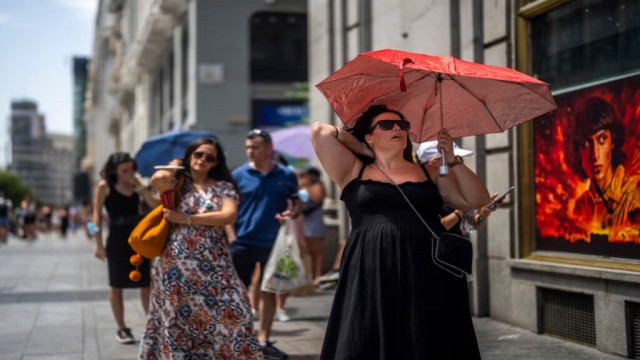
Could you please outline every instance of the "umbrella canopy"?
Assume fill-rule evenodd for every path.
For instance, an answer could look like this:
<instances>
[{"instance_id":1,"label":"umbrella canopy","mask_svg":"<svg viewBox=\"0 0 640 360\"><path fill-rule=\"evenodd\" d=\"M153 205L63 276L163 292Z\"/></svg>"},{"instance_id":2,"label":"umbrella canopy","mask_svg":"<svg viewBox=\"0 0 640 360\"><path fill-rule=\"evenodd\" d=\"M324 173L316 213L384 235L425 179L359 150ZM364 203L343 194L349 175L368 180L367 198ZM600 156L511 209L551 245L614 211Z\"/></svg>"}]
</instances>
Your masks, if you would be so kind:
<instances>
[{"instance_id":1,"label":"umbrella canopy","mask_svg":"<svg viewBox=\"0 0 640 360\"><path fill-rule=\"evenodd\" d=\"M152 137L145 141L135 156L138 167L138 172L143 176L148 177L152 175L154 171L154 166L159 165L165 165L172 160L176 159L180 159L184 156L184 152L188 145L194 141L201 138L209 138L218 139L214 134L206 131L189 131L180 130L176 131L172 131L156 136Z\"/></svg>"},{"instance_id":2,"label":"umbrella canopy","mask_svg":"<svg viewBox=\"0 0 640 360\"><path fill-rule=\"evenodd\" d=\"M310 160L315 160L317 157L311 142L311 129L310 125L303 124L284 128L271 132L272 142L273 140L274 150L294 158L302 158Z\"/></svg>"},{"instance_id":3,"label":"umbrella canopy","mask_svg":"<svg viewBox=\"0 0 640 360\"><path fill-rule=\"evenodd\" d=\"M457 137L502 132L514 126L558 108L546 83L509 68L473 63L450 57L441 57L387 49L363 53L327 78L316 85L345 124L353 125L357 118L372 105L383 105L403 113L411 123L411 141L422 142L435 139L439 128L447 128L453 137Z\"/></svg>"}]
</instances>

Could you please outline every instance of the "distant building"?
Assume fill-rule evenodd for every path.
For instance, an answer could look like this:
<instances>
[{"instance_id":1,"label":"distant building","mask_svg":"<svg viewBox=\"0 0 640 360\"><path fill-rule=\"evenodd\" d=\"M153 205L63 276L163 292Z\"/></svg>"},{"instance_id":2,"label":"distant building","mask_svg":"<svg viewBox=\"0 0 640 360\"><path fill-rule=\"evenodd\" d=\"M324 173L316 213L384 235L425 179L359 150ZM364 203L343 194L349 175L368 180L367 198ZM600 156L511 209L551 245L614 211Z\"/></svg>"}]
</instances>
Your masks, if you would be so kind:
<instances>
[{"instance_id":1,"label":"distant building","mask_svg":"<svg viewBox=\"0 0 640 360\"><path fill-rule=\"evenodd\" d=\"M38 112L38 106L34 101L26 100L20 100L11 102L10 128L11 150L11 162L8 170L17 175L30 189L34 194L44 202L50 204L63 205L71 202L72 177L74 160L73 137L66 135L52 135L46 133L44 116Z\"/></svg>"},{"instance_id":2,"label":"distant building","mask_svg":"<svg viewBox=\"0 0 640 360\"><path fill-rule=\"evenodd\" d=\"M75 153L74 166L71 170L73 174L73 198L75 203L81 203L90 198L90 186L88 173L82 169L82 161L87 153L87 137L86 124L84 120L85 106L85 95L87 87L89 59L85 57L74 57L73 62L73 116L74 138L74 149Z\"/></svg>"},{"instance_id":3,"label":"distant building","mask_svg":"<svg viewBox=\"0 0 640 360\"><path fill-rule=\"evenodd\" d=\"M244 139L247 131L253 127L272 128L298 123L307 118L307 105L301 99L294 99L287 93L297 89L296 82L305 83L308 78L306 1L292 0L264 1L143 1L106 0L99 2L93 52L89 75L87 110L88 148L86 164L91 166L92 182L97 180L99 170L111 151L117 150L130 152L132 156L149 137L172 130L198 129L211 131L222 139L231 168L245 162Z\"/></svg>"},{"instance_id":4,"label":"distant building","mask_svg":"<svg viewBox=\"0 0 640 360\"><path fill-rule=\"evenodd\" d=\"M48 203L64 206L74 202L73 192L74 186L73 185L74 174L77 168L75 165L75 154L74 147L75 141L74 137L70 135L54 134L46 134L51 146L47 157L50 162L50 171L49 178L51 193L46 197ZM43 200L46 198L42 195Z\"/></svg>"}]
</instances>

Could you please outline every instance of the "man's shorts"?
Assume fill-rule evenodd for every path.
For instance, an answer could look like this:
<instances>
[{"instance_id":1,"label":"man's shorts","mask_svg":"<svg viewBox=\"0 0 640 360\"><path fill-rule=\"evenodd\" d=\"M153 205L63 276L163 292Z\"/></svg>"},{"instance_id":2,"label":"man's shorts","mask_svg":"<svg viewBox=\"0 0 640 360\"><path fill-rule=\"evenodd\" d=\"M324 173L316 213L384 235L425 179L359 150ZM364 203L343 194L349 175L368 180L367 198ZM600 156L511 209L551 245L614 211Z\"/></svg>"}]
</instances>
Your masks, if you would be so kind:
<instances>
[{"instance_id":1,"label":"man's shorts","mask_svg":"<svg viewBox=\"0 0 640 360\"><path fill-rule=\"evenodd\" d=\"M256 263L259 263L261 268L260 283L262 282L262 277L264 269L272 248L262 248L249 246L239 245L234 241L229 247L233 263L240 278L247 288L249 287L255 266Z\"/></svg>"}]
</instances>

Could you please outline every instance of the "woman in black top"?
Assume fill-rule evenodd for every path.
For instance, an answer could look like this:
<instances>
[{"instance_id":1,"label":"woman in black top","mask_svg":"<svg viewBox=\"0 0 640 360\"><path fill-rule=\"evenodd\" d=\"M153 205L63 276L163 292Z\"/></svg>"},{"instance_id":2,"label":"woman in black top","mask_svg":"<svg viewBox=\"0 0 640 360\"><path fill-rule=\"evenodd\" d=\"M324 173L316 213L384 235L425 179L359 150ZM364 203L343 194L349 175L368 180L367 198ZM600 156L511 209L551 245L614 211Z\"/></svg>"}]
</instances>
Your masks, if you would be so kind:
<instances>
[{"instance_id":1,"label":"woman in black top","mask_svg":"<svg viewBox=\"0 0 640 360\"><path fill-rule=\"evenodd\" d=\"M139 270L142 276L140 281L134 282L129 277L129 273L134 268L130 263L130 257L136 253L128 243L129 235L140 219L139 208L141 195L148 205L155 207L160 203L141 183L136 174L136 163L128 153L116 152L109 157L101 172L101 178L96 187L94 197L93 222L99 226L102 224L102 208L105 207L109 217L109 230L106 247L103 243L103 236L101 231L95 234L96 248L95 256L99 259L107 261L109 273L110 297L110 302L118 328L116 335L116 341L123 343L131 343L136 342L130 330L126 325L124 317L123 288L141 288L141 297L143 308L147 313L149 301L149 287L150 279L149 260L145 259Z\"/></svg>"},{"instance_id":2,"label":"woman in black top","mask_svg":"<svg viewBox=\"0 0 640 360\"><path fill-rule=\"evenodd\" d=\"M464 277L457 277L435 265L431 257L431 235L389 178L399 186L422 217L437 234L445 230L440 223L439 212L444 203L457 209L474 209L488 202L489 196L485 186L474 173L455 159L451 135L444 129L438 133L438 148L445 150L445 159L451 168L449 177L438 177L438 167L413 163L411 144L408 137L409 123L401 113L382 106L372 106L361 117L350 132L327 124L313 124L312 140L321 163L329 176L342 190L341 198L345 203L353 225L343 255L339 281L329 319L320 359L480 359L468 303L467 282Z\"/></svg>"}]
</instances>

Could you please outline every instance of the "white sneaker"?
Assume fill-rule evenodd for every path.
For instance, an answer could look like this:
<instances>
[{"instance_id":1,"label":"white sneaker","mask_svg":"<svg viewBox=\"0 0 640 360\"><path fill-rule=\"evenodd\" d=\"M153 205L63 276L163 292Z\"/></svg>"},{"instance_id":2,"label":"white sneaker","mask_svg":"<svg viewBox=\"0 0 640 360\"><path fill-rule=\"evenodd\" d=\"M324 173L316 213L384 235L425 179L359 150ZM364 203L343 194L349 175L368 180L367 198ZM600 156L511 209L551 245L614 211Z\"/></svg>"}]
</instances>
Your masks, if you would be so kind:
<instances>
[{"instance_id":1,"label":"white sneaker","mask_svg":"<svg viewBox=\"0 0 640 360\"><path fill-rule=\"evenodd\" d=\"M290 318L284 309L276 309L275 316L274 314L274 319L279 322L286 322L290 320Z\"/></svg>"}]
</instances>

